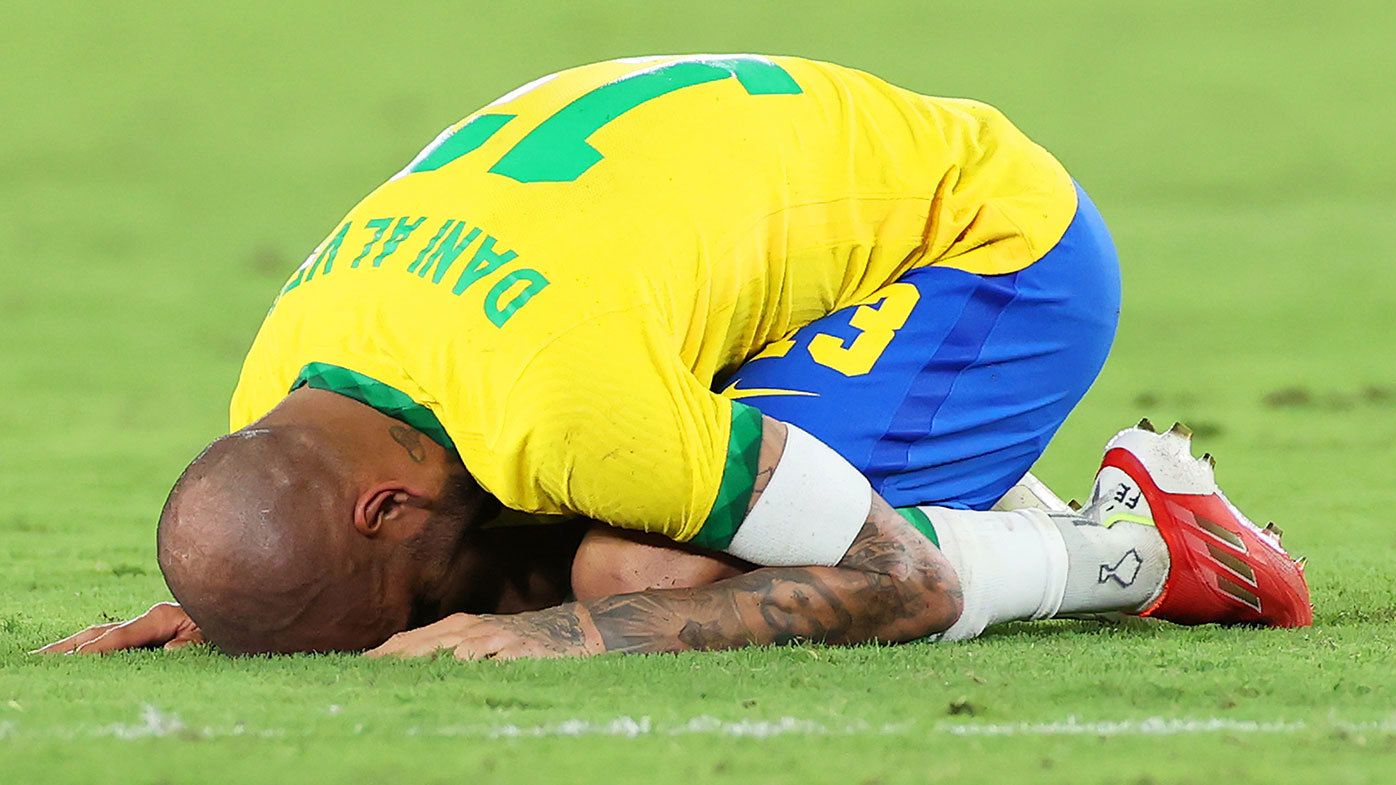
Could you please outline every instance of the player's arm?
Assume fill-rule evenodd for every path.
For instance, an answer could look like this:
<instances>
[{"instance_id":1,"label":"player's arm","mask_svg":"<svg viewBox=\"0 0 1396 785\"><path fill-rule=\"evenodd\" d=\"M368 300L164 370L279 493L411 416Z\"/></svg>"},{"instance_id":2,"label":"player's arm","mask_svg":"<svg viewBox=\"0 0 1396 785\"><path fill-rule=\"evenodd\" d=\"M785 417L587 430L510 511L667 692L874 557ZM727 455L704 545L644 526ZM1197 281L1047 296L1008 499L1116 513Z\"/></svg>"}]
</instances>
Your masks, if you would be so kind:
<instances>
[{"instance_id":1,"label":"player's arm","mask_svg":"<svg viewBox=\"0 0 1396 785\"><path fill-rule=\"evenodd\" d=\"M505 616L455 615L427 627L400 634L371 653L377 655L424 655L446 648L465 658L551 656L580 656L610 652L654 652L721 649L804 640L841 644L915 639L947 629L959 615L962 599L955 574L942 554L874 492L849 480L847 471L831 470L826 477L805 478L807 489L827 485L816 493L829 494L831 516L841 507L840 494L870 494L871 500L846 551L832 565L765 567L700 588L652 590L565 604L548 610ZM754 514L777 521L781 513L760 502L778 484L789 494L789 469L808 471L819 463L801 455L786 456L787 427L764 417L755 481L743 525L750 525ZM840 521L826 522L836 530Z\"/></svg>"},{"instance_id":2,"label":"player's arm","mask_svg":"<svg viewBox=\"0 0 1396 785\"><path fill-rule=\"evenodd\" d=\"M698 588L757 569L755 565L727 554L679 543L657 534L626 530L596 523L588 528L578 546L569 570L570 586L574 600L584 601L653 589L674 588Z\"/></svg>"}]
</instances>

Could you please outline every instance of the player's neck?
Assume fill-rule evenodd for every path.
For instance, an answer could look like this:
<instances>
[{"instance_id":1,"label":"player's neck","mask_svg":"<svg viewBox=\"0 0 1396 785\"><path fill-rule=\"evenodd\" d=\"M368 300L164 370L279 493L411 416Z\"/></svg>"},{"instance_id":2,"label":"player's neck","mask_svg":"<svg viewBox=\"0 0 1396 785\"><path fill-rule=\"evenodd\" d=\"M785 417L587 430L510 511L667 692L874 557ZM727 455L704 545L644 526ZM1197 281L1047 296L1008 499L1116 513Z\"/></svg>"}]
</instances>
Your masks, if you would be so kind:
<instances>
[{"instance_id":1,"label":"player's neck","mask_svg":"<svg viewBox=\"0 0 1396 785\"><path fill-rule=\"evenodd\" d=\"M299 427L313 429L321 435L327 448L346 456L357 472L369 476L393 475L438 487L445 477L459 469L457 459L438 444L417 430L360 402L333 392L302 387L292 392L256 425L260 427Z\"/></svg>"}]
</instances>

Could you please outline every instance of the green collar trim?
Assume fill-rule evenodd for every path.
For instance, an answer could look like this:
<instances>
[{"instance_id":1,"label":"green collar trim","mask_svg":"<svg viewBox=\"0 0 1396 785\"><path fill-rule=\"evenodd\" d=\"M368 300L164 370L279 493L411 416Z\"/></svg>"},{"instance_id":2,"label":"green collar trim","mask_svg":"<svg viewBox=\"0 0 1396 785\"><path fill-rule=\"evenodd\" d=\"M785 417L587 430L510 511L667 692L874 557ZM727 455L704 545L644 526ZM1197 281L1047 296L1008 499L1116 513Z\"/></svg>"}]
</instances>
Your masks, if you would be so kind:
<instances>
[{"instance_id":1,"label":"green collar trim","mask_svg":"<svg viewBox=\"0 0 1396 785\"><path fill-rule=\"evenodd\" d=\"M453 454L459 454L448 433L432 411L398 389L352 370L328 363L315 362L304 365L291 388L291 392L304 386L334 392L369 406L422 432Z\"/></svg>"}]
</instances>

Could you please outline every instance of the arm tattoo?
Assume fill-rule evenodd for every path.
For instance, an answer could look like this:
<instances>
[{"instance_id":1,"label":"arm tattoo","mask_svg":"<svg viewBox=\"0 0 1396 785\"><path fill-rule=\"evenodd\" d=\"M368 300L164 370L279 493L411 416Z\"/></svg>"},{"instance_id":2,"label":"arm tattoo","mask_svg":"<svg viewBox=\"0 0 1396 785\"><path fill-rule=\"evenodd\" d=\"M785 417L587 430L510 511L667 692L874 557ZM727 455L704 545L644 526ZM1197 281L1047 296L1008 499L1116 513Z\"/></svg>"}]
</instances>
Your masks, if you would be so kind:
<instances>
[{"instance_id":1,"label":"arm tattoo","mask_svg":"<svg viewBox=\"0 0 1396 785\"><path fill-rule=\"evenodd\" d=\"M528 613L497 616L499 623L526 637L540 640L546 647L559 654L573 654L585 647L585 636L574 604L566 604L544 610Z\"/></svg>"},{"instance_id":2,"label":"arm tattoo","mask_svg":"<svg viewBox=\"0 0 1396 785\"><path fill-rule=\"evenodd\" d=\"M844 559L835 567L765 568L697 589L654 590L580 603L597 629L607 651L642 652L732 648L750 645L782 644L799 640L844 644L872 641L905 641L948 628L958 615L961 599L958 582L944 556L878 497L870 516Z\"/></svg>"},{"instance_id":3,"label":"arm tattoo","mask_svg":"<svg viewBox=\"0 0 1396 785\"><path fill-rule=\"evenodd\" d=\"M840 563L833 567L792 567L760 569L700 588L652 590L560 606L567 611L560 619L534 622L551 640L550 646L577 648L586 621L593 625L606 652L650 652L727 649L751 645L771 645L803 640L841 644L875 641L906 641L946 629L958 618L962 601L958 579L942 554L876 494L867 520ZM782 423L766 417L750 509L764 492L784 451L787 429Z\"/></svg>"},{"instance_id":4,"label":"arm tattoo","mask_svg":"<svg viewBox=\"0 0 1396 785\"><path fill-rule=\"evenodd\" d=\"M415 429L401 425L391 425L389 429L390 434L395 441L405 449L411 459L416 463L423 463L426 459L426 452L421 440L422 434Z\"/></svg>"}]
</instances>

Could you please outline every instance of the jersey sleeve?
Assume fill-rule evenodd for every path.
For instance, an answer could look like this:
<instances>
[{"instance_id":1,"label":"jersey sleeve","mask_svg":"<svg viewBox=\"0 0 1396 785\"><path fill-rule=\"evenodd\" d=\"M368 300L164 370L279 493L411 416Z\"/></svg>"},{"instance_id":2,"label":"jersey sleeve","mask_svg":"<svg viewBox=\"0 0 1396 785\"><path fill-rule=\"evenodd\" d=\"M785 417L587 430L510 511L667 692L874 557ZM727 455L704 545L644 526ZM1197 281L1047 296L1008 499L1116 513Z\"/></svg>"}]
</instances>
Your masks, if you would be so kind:
<instances>
[{"instance_id":1,"label":"jersey sleeve","mask_svg":"<svg viewBox=\"0 0 1396 785\"><path fill-rule=\"evenodd\" d=\"M557 337L531 360L506 397L493 449L515 454L513 475L478 478L508 505L531 511L576 513L617 527L661 533L669 538L719 549L727 546L745 514L752 492L761 436L761 414L755 409L709 391L681 361L672 339L638 327L625 313L591 320Z\"/></svg>"}]
</instances>

